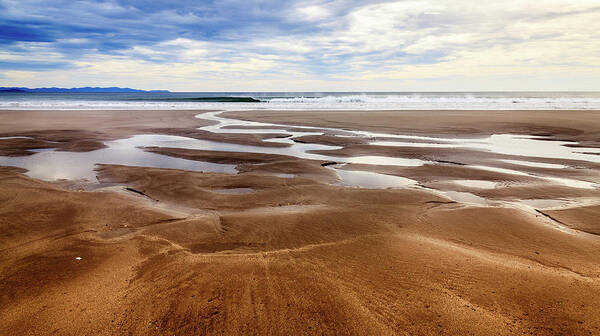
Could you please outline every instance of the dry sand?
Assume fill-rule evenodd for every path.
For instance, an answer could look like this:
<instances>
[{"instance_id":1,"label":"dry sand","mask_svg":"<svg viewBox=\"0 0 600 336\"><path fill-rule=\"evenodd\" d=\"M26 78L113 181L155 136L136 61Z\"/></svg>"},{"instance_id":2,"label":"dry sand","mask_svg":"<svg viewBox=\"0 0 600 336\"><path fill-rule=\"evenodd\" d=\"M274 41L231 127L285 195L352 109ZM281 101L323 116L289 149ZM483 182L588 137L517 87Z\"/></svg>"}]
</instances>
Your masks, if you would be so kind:
<instances>
[{"instance_id":1,"label":"dry sand","mask_svg":"<svg viewBox=\"0 0 600 336\"><path fill-rule=\"evenodd\" d=\"M138 167L100 165L97 172L102 182L120 185L92 191L78 191L67 183L50 183L31 179L15 168L0 168L0 328L2 335L159 335L267 334L455 335L600 335L600 266L599 207L589 206L536 212L514 207L477 206L458 203L423 189L371 190L338 187L323 183L331 178L319 162L282 156L148 148L153 152L206 161L235 163L247 168L244 173L233 175ZM494 112L489 119L481 112L436 112L436 118L422 118L423 112L379 112L367 117L355 113L275 112L236 113L241 118L309 126L360 128L397 133L405 132L465 136L488 134L494 130L542 133L597 144L600 115L596 112L569 112L574 121L553 112L533 112L525 117L511 112ZM170 134L188 134L206 122L193 118L197 111L60 112L48 111L28 112L0 112L0 134L31 135L39 141L59 141L59 134L71 131L63 143L94 142L162 129L179 129ZM267 172L306 172L298 178L279 178ZM253 189L249 194L226 194L220 189ZM432 167L422 176L444 176L445 171ZM456 176L464 176L463 166L449 165ZM250 163L262 163L262 169L252 169ZM599 198L593 191L580 197ZM62 150L79 150L79 146L66 147Z\"/></svg>"}]
</instances>

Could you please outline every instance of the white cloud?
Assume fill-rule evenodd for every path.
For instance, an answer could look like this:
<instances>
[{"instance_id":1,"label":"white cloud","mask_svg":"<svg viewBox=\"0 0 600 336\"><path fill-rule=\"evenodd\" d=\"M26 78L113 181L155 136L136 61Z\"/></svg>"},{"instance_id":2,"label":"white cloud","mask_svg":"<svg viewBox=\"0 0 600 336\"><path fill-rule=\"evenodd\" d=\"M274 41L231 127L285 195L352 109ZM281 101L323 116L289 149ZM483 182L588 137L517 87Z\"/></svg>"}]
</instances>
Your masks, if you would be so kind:
<instances>
[{"instance_id":1,"label":"white cloud","mask_svg":"<svg viewBox=\"0 0 600 336\"><path fill-rule=\"evenodd\" d=\"M3 82L18 85L52 80L55 85L74 86L81 84L100 85L124 85L145 88L165 88L181 90L361 90L428 89L427 83L439 90L441 84L447 90L497 89L532 89L593 90L600 81L600 5L597 0L510 0L502 2L422 0L412 0L370 4L353 8L340 16L338 7L322 2L302 3L286 14L286 19L317 27L327 27L308 34L277 34L270 37L239 34L240 39L199 41L189 38L178 38L154 44L134 45L116 55L89 54L76 61L53 50L48 43L20 43L20 52L0 51L0 60L10 61L45 60L73 62L77 70L54 70L35 77L26 71L3 71ZM191 14L170 13L186 23L196 22L199 18ZM66 39L61 42L71 44L86 43L83 39ZM112 2L101 10L120 11Z\"/></svg>"},{"instance_id":2,"label":"white cloud","mask_svg":"<svg viewBox=\"0 0 600 336\"><path fill-rule=\"evenodd\" d=\"M329 17L332 13L326 8L321 6L315 5L310 6L302 7L296 9L296 13L295 18L304 21L311 21L322 20Z\"/></svg>"}]
</instances>

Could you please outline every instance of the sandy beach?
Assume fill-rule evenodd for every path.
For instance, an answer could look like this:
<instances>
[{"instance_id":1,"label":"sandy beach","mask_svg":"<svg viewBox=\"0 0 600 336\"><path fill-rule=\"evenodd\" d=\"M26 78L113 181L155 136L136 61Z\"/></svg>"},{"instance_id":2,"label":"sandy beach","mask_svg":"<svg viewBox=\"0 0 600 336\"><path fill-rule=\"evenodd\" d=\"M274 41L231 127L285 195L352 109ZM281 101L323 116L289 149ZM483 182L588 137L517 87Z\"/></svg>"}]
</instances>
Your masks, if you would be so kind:
<instances>
[{"instance_id":1,"label":"sandy beach","mask_svg":"<svg viewBox=\"0 0 600 336\"><path fill-rule=\"evenodd\" d=\"M233 111L222 113L185 110L0 111L0 161L37 165L36 157L68 158L73 166L86 160L94 171L71 171L63 177L3 164L0 168L0 332L7 335L326 335L600 335L600 235L600 111ZM371 177L394 180L394 188L367 187ZM132 155L121 160L111 159L117 149ZM162 161L154 166L135 164L157 159Z\"/></svg>"}]
</instances>

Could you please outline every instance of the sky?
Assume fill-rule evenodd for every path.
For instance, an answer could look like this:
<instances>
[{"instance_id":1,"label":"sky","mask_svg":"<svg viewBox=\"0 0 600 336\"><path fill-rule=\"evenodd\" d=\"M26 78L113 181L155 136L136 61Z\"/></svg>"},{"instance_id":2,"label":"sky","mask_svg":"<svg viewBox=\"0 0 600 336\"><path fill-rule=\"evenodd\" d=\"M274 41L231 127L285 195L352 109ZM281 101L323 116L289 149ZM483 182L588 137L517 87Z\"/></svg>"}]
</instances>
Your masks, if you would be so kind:
<instances>
[{"instance_id":1,"label":"sky","mask_svg":"<svg viewBox=\"0 0 600 336\"><path fill-rule=\"evenodd\" d=\"M113 86L180 91L476 91L497 90L600 91L600 0L459 0L353 1L331 0L298 1L242 0L202 1L112 0L106 1L70 0L0 0L0 86L48 87Z\"/></svg>"}]
</instances>

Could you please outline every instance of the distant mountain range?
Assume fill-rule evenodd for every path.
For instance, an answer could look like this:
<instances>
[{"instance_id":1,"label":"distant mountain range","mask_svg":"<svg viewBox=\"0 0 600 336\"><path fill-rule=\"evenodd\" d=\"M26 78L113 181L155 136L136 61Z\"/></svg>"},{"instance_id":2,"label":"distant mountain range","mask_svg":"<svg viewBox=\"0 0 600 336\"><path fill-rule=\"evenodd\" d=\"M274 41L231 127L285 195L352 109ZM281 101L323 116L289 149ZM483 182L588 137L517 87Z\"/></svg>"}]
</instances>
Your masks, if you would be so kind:
<instances>
[{"instance_id":1,"label":"distant mountain range","mask_svg":"<svg viewBox=\"0 0 600 336\"><path fill-rule=\"evenodd\" d=\"M149 91L136 89L115 87L90 87L68 88L59 88L55 87L43 88L10 87L0 87L0 92L7 92L16 93L20 92L27 93L60 93L65 92L86 93L103 92L101 93L140 92L170 92L167 90L151 90Z\"/></svg>"}]
</instances>

